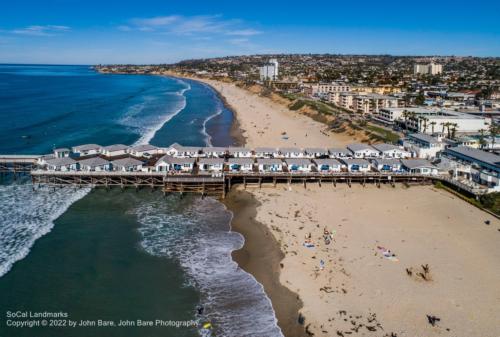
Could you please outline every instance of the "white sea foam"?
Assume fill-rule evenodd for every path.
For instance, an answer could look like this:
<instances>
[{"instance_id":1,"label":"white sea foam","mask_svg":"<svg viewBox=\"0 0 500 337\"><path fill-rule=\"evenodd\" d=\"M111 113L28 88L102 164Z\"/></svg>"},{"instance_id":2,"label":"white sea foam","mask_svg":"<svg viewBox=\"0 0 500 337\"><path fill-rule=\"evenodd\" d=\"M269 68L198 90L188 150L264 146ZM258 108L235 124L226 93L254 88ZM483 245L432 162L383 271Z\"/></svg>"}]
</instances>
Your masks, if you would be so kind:
<instances>
[{"instance_id":1,"label":"white sea foam","mask_svg":"<svg viewBox=\"0 0 500 337\"><path fill-rule=\"evenodd\" d=\"M54 191L47 189L39 189L33 193L32 186L28 184L10 184L8 185L0 185L0 277L7 273L11 268L15 262L20 260L27 256L34 243L37 239L50 232L54 225L54 221L67 210L69 206L86 195L90 189L83 189L75 190L71 188L61 188Z\"/></svg>"},{"instance_id":2,"label":"white sea foam","mask_svg":"<svg viewBox=\"0 0 500 337\"><path fill-rule=\"evenodd\" d=\"M133 145L147 144L153 139L157 131L159 130L174 117L178 114L185 108L187 104L187 100L183 93L191 89L190 84L181 80L175 79L179 83L184 85L185 87L174 94L182 98L178 105L174 107L171 111L163 115L157 116L156 120L151 125L147 126L142 135Z\"/></svg>"},{"instance_id":3,"label":"white sea foam","mask_svg":"<svg viewBox=\"0 0 500 337\"><path fill-rule=\"evenodd\" d=\"M158 256L166 256L178 261L196 287L201 291L207 319L213 323L217 336L236 337L265 337L283 336L278 326L272 305L261 284L256 281L253 276L244 271L232 260L231 252L242 247L244 242L243 237L238 233L230 231L230 223L232 215L222 204L210 198L203 199L195 199L187 208L180 211L174 205L180 200L164 201L140 205L135 211L141 226L139 230L143 237L141 245L148 253Z\"/></svg>"},{"instance_id":4,"label":"white sea foam","mask_svg":"<svg viewBox=\"0 0 500 337\"><path fill-rule=\"evenodd\" d=\"M206 127L207 123L212 119L220 115L223 111L222 107L218 107L218 108L215 113L209 116L204 120L203 124L202 133L205 137L205 142L207 146L212 146L212 136L208 134Z\"/></svg>"}]
</instances>

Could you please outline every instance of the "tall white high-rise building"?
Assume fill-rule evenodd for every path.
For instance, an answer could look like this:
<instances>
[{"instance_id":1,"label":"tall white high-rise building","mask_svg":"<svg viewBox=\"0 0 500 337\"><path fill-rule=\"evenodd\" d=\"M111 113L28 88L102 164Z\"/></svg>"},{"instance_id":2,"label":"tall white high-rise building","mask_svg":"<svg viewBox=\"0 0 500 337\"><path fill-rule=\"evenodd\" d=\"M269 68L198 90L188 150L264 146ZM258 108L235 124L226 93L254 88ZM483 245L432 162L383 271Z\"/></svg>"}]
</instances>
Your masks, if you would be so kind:
<instances>
[{"instance_id":1,"label":"tall white high-rise building","mask_svg":"<svg viewBox=\"0 0 500 337\"><path fill-rule=\"evenodd\" d=\"M261 67L260 68L260 80L263 81L269 80L273 80L273 81L278 79L278 66L279 68L278 61L275 59L270 59L268 63Z\"/></svg>"},{"instance_id":2,"label":"tall white high-rise building","mask_svg":"<svg viewBox=\"0 0 500 337\"><path fill-rule=\"evenodd\" d=\"M443 66L440 64L430 63L428 64L415 64L414 67L414 74L423 74L436 75L442 73Z\"/></svg>"}]
</instances>

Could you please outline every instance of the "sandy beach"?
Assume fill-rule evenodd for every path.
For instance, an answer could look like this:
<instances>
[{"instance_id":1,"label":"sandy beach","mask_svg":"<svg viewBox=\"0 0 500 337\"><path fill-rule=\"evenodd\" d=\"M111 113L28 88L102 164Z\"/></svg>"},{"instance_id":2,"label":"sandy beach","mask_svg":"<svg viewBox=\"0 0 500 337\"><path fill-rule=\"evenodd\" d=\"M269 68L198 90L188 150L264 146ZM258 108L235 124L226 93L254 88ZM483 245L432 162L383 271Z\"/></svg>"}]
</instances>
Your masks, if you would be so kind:
<instances>
[{"instance_id":1,"label":"sandy beach","mask_svg":"<svg viewBox=\"0 0 500 337\"><path fill-rule=\"evenodd\" d=\"M286 336L475 336L494 337L500 335L497 317L500 307L500 221L445 191L428 186L396 187L326 186L308 185L306 189L299 185L275 187L248 187L246 193L239 187L234 188L227 203L235 214L234 229L245 235L247 241L242 250L233 254L241 267L250 272L261 282L273 302L279 323ZM353 140L325 134L322 124L288 110L283 106L230 84L204 80L220 92L235 112L248 146L341 146ZM306 318L299 329L297 309ZM306 241L315 246L308 248L303 245ZM288 139L283 139L282 132L286 132ZM429 316L435 325L429 323Z\"/></svg>"}]
</instances>

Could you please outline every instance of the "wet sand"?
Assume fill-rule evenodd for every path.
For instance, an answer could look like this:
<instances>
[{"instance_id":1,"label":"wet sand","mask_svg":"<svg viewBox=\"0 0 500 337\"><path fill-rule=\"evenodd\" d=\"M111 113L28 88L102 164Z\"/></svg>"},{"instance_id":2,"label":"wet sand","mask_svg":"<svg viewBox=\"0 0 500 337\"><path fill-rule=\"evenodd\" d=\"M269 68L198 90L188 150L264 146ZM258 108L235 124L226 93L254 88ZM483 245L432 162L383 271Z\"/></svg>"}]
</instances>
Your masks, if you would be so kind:
<instances>
[{"instance_id":1,"label":"wet sand","mask_svg":"<svg viewBox=\"0 0 500 337\"><path fill-rule=\"evenodd\" d=\"M281 262L284 256L277 241L267 227L255 220L257 214L256 210L260 203L254 198L252 194L241 190L233 189L225 200L225 205L233 212L232 229L245 237L245 243L243 248L233 252L233 258L241 268L254 276L263 286L273 305L280 328L286 337L300 337L305 335L303 326L298 323L298 313L303 304L296 294L280 283L279 279Z\"/></svg>"}]
</instances>

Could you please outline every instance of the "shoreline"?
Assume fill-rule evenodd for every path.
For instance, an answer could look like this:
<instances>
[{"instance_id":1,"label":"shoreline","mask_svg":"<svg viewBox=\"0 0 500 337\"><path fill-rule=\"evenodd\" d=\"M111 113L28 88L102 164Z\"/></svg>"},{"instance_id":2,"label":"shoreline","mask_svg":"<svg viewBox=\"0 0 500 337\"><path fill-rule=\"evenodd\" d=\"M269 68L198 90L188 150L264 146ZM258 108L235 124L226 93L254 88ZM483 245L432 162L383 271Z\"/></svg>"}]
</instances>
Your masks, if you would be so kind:
<instances>
[{"instance_id":1,"label":"shoreline","mask_svg":"<svg viewBox=\"0 0 500 337\"><path fill-rule=\"evenodd\" d=\"M494 268L500 260L500 251L494 236L500 228L499 220L454 196L431 187L389 188L316 186L309 184L306 188L293 185L288 188L248 188L248 192L234 188L226 203L234 215L234 230L245 236L245 246L239 251L233 252L233 259L261 283L272 302L279 325L286 337L311 335L323 337L357 335L438 336L496 335L499 331L494 325L496 309L500 308L500 299L491 296L491 292L499 291L500 270ZM294 141L304 146L342 146L345 138L324 134L320 124L235 85L213 80L190 78L211 85L230 104L249 146L291 146ZM396 261L386 261L379 250L386 246L397 253ZM303 247L303 238L311 235L315 245L313 249ZM431 270L428 280L420 277L422 266L428 264ZM426 315L434 315L442 320L435 327L428 323ZM323 229L333 231L331 243L323 242ZM306 320L297 330L298 321L290 318L299 314ZM288 301L278 296L281 288L287 288ZM281 137L284 129L288 138ZM269 246L278 245L274 251ZM292 302L290 294L296 297Z\"/></svg>"},{"instance_id":2,"label":"shoreline","mask_svg":"<svg viewBox=\"0 0 500 337\"><path fill-rule=\"evenodd\" d=\"M237 189L232 189L224 201L225 206L234 214L231 223L231 230L243 235L245 241L243 247L232 252L232 257L239 267L253 276L263 287L272 304L278 325L285 337L301 337L305 335L305 327L299 324L299 314L303 305L298 295L281 283L279 277L285 255L276 239L267 227L256 220L257 210L260 203L251 193Z\"/></svg>"}]
</instances>

